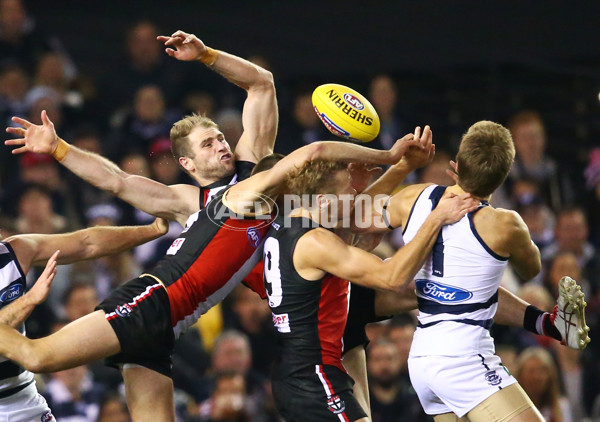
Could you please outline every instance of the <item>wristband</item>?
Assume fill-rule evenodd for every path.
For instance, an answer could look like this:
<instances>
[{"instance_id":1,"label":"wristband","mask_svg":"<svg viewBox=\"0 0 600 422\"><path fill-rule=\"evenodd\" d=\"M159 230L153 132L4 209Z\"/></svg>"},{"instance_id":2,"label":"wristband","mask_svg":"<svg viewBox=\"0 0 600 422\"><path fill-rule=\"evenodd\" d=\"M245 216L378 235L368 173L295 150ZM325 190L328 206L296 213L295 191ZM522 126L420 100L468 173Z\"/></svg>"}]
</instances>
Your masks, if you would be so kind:
<instances>
[{"instance_id":1,"label":"wristband","mask_svg":"<svg viewBox=\"0 0 600 422\"><path fill-rule=\"evenodd\" d=\"M58 142L55 148L52 152L51 154L57 161L61 162L65 157L67 153L70 149L71 147L67 142L60 138L59 138Z\"/></svg>"},{"instance_id":2,"label":"wristband","mask_svg":"<svg viewBox=\"0 0 600 422\"><path fill-rule=\"evenodd\" d=\"M211 66L216 62L218 55L218 50L213 49L209 47L206 47L206 51L204 55L200 58L197 60L199 61L207 66Z\"/></svg>"}]
</instances>

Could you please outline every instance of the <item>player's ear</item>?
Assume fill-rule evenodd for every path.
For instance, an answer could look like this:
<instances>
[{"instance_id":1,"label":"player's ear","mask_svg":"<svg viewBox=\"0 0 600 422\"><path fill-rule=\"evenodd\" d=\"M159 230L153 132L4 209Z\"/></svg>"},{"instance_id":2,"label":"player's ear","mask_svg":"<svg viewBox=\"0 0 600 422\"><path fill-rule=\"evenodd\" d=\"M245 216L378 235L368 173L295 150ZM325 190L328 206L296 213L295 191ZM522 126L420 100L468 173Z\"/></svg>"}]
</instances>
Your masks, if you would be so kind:
<instances>
[{"instance_id":1,"label":"player's ear","mask_svg":"<svg viewBox=\"0 0 600 422\"><path fill-rule=\"evenodd\" d=\"M186 157L179 157L178 162L179 160L179 164L187 171L190 172L194 170L195 170L195 166L193 162L190 158Z\"/></svg>"},{"instance_id":2,"label":"player's ear","mask_svg":"<svg viewBox=\"0 0 600 422\"><path fill-rule=\"evenodd\" d=\"M331 203L331 199L330 195L321 194L317 194L316 198L316 202L315 202L318 208L321 209L328 207Z\"/></svg>"}]
</instances>

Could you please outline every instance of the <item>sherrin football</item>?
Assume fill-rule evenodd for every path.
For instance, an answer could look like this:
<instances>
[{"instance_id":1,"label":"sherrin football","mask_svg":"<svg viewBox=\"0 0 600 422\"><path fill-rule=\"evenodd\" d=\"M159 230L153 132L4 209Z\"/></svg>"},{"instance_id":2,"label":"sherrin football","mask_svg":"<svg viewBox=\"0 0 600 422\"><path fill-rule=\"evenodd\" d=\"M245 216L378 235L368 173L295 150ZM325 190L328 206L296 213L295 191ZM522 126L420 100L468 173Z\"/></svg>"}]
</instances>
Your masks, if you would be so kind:
<instances>
[{"instance_id":1,"label":"sherrin football","mask_svg":"<svg viewBox=\"0 0 600 422\"><path fill-rule=\"evenodd\" d=\"M329 83L317 87L312 94L312 103L318 116L329 131L335 135L350 140L362 142L370 142L378 135L380 128L380 120L375 109L365 97L351 88L338 84Z\"/></svg>"}]
</instances>

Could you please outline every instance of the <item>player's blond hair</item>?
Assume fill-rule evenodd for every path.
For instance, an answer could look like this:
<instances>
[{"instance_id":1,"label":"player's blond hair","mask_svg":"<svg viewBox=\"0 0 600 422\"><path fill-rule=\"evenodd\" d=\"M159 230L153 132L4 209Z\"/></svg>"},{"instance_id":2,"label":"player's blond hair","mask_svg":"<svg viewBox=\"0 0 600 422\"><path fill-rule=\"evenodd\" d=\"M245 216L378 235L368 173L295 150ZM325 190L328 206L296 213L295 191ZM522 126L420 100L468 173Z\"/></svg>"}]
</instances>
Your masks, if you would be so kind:
<instances>
[{"instance_id":1,"label":"player's blond hair","mask_svg":"<svg viewBox=\"0 0 600 422\"><path fill-rule=\"evenodd\" d=\"M195 158L193 152L190 146L188 137L192 130L197 127L212 128L218 129L218 125L212 120L206 116L193 113L174 123L170 131L171 147L172 153L176 160L177 160L181 157Z\"/></svg>"},{"instance_id":2,"label":"player's blond hair","mask_svg":"<svg viewBox=\"0 0 600 422\"><path fill-rule=\"evenodd\" d=\"M509 172L515 157L515 149L511 134L508 129L497 123L489 121L480 121L471 126L463 136L456 159L458 166L458 184L464 191L479 197L486 197L493 193L505 180Z\"/></svg>"},{"instance_id":3,"label":"player's blond hair","mask_svg":"<svg viewBox=\"0 0 600 422\"><path fill-rule=\"evenodd\" d=\"M339 171L347 169L347 163L319 159L306 162L302 167L288 174L286 182L289 194L302 195L306 194L310 195L334 193L336 189L336 183L335 174Z\"/></svg>"}]
</instances>

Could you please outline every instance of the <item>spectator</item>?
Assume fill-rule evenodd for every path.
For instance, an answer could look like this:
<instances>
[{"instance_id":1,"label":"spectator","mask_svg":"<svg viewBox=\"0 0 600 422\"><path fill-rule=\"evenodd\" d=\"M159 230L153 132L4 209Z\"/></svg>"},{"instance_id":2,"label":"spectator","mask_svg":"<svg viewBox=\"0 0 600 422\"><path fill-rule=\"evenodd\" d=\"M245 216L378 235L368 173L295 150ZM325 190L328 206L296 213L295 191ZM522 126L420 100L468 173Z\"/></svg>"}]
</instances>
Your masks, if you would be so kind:
<instances>
[{"instance_id":1,"label":"spectator","mask_svg":"<svg viewBox=\"0 0 600 422\"><path fill-rule=\"evenodd\" d=\"M594 148L589 155L589 162L584 172L586 183L587 192L585 209L589 220L590 234L590 241L598 250L600 247L600 148Z\"/></svg>"},{"instance_id":2,"label":"spectator","mask_svg":"<svg viewBox=\"0 0 600 422\"><path fill-rule=\"evenodd\" d=\"M396 345L383 337L369 344L367 356L367 371L369 382L369 388L371 404L371 416L373 422L391 422L400 420L421 421L428 420L415 396L415 392L409 384L402 382L400 372L403 365L402 361L403 357L397 351Z\"/></svg>"},{"instance_id":3,"label":"spectator","mask_svg":"<svg viewBox=\"0 0 600 422\"><path fill-rule=\"evenodd\" d=\"M130 422L131 418L125 401L121 396L109 393L103 397L100 403L99 413L96 422Z\"/></svg>"},{"instance_id":4,"label":"spectator","mask_svg":"<svg viewBox=\"0 0 600 422\"><path fill-rule=\"evenodd\" d=\"M399 139L407 133L406 126L397 114L397 87L393 79L389 75L381 74L374 77L371 81L369 87L369 99L376 110L380 119L379 147L386 149L390 149L398 138Z\"/></svg>"},{"instance_id":5,"label":"spectator","mask_svg":"<svg viewBox=\"0 0 600 422\"><path fill-rule=\"evenodd\" d=\"M252 408L246 408L249 412L252 421L258 421L269 420L271 412L270 403L266 396L268 389L268 381L258 373L252 369L252 357L250 345L248 337L238 331L228 330L222 333L215 343L211 358L211 366L209 370L209 374L218 379L219 375L225 373L234 373L242 375L244 379L246 393L249 398L248 402L252 404Z\"/></svg>"},{"instance_id":6,"label":"spectator","mask_svg":"<svg viewBox=\"0 0 600 422\"><path fill-rule=\"evenodd\" d=\"M55 417L62 422L95 422L99 413L99 403L104 390L103 386L94 382L88 367L84 365L70 369L53 373L50 380L46 385L44 394Z\"/></svg>"},{"instance_id":7,"label":"spectator","mask_svg":"<svg viewBox=\"0 0 600 422\"><path fill-rule=\"evenodd\" d=\"M74 76L76 71L59 40L55 37L47 34L38 27L32 17L28 15L22 0L1 0L0 5L0 59L4 64L8 62L17 63L32 73L37 62L44 53L51 51L61 54L62 60L66 63L69 75Z\"/></svg>"},{"instance_id":8,"label":"spectator","mask_svg":"<svg viewBox=\"0 0 600 422\"><path fill-rule=\"evenodd\" d=\"M290 122L279 126L285 130L284 134L279 136L280 141L276 143L276 151L284 154L288 154L292 151L304 145L312 143L319 140L332 139L333 137L326 129L319 119L312 105L312 90L305 89L301 89L296 95L293 100L293 108ZM284 115L281 119L285 119Z\"/></svg>"},{"instance_id":9,"label":"spectator","mask_svg":"<svg viewBox=\"0 0 600 422\"><path fill-rule=\"evenodd\" d=\"M66 319L71 322L94 311L94 309L98 302L98 298L95 287L91 284L77 283L72 283L63 295L64 312Z\"/></svg>"},{"instance_id":10,"label":"spectator","mask_svg":"<svg viewBox=\"0 0 600 422\"><path fill-rule=\"evenodd\" d=\"M223 134L225 138L230 144L231 149L234 150L243 132L242 115L240 111L231 108L227 108L222 110L216 115L215 120Z\"/></svg>"},{"instance_id":11,"label":"spectator","mask_svg":"<svg viewBox=\"0 0 600 422\"><path fill-rule=\"evenodd\" d=\"M583 376L585 372L581 363L581 351L567 347L555 342L553 346L560 370L561 378L561 385L564 386L565 395L568 399L572 410L575 421L579 421L584 420L585 412L582 398L584 397L584 380Z\"/></svg>"},{"instance_id":12,"label":"spectator","mask_svg":"<svg viewBox=\"0 0 600 422\"><path fill-rule=\"evenodd\" d=\"M573 198L570 194L572 190L571 183L568 178L568 172L559 172L556 162L546 154L546 134L544 124L541 117L536 111L521 111L510 118L507 126L511 133L514 141L516 153L515 162L510 172L508 180L513 182L524 177L534 179L540 184L542 196L547 204L554 209L560 209L563 204L570 203Z\"/></svg>"},{"instance_id":13,"label":"spectator","mask_svg":"<svg viewBox=\"0 0 600 422\"><path fill-rule=\"evenodd\" d=\"M23 191L18 203L18 209L17 228L20 233L35 233L50 234L62 232L66 229L67 223L64 217L57 214L54 210L52 200L47 190L43 187L36 185L28 185Z\"/></svg>"},{"instance_id":14,"label":"spectator","mask_svg":"<svg viewBox=\"0 0 600 422\"><path fill-rule=\"evenodd\" d=\"M254 292L245 286L241 285L234 290L230 296L232 301L233 321L227 325L244 333L249 338L253 359L252 367L266 378L270 375L271 364L275 356L275 347L276 337L272 327L271 313L268 304Z\"/></svg>"},{"instance_id":15,"label":"spectator","mask_svg":"<svg viewBox=\"0 0 600 422\"><path fill-rule=\"evenodd\" d=\"M432 161L427 166L420 170L419 183L432 183L447 186L454 185L454 180L445 172L449 168L448 164L451 159L450 155L444 151L437 151Z\"/></svg>"},{"instance_id":16,"label":"spectator","mask_svg":"<svg viewBox=\"0 0 600 422\"><path fill-rule=\"evenodd\" d=\"M142 87L135 93L133 110L125 112L122 116L116 117L111 137L110 144L107 148L107 156L114 158L121 157L125 154L133 152L147 152L155 139L168 138L172 125L182 117L180 112L167 108L163 92L157 85L147 85Z\"/></svg>"},{"instance_id":17,"label":"spectator","mask_svg":"<svg viewBox=\"0 0 600 422\"><path fill-rule=\"evenodd\" d=\"M171 152L171 144L169 136L157 138L150 146L149 151L149 162L151 174L151 178L167 185L171 185L179 183L193 183L187 174L183 172L181 167Z\"/></svg>"},{"instance_id":18,"label":"spectator","mask_svg":"<svg viewBox=\"0 0 600 422\"><path fill-rule=\"evenodd\" d=\"M574 279L582 286L582 290L589 295L589 284L586 280L582 278L580 269L577 262L576 256L570 252L559 252L549 263L547 272L544 281L544 285L553 297L558 297L558 283L561 278L565 276L569 276Z\"/></svg>"},{"instance_id":19,"label":"spectator","mask_svg":"<svg viewBox=\"0 0 600 422\"><path fill-rule=\"evenodd\" d=\"M6 126L12 126L12 121L9 119L13 116L26 116L26 112L25 97L30 87L30 83L29 76L23 68L15 64L9 64L1 68L0 75L0 110L1 122Z\"/></svg>"},{"instance_id":20,"label":"spectator","mask_svg":"<svg viewBox=\"0 0 600 422\"><path fill-rule=\"evenodd\" d=\"M256 420L251 417L251 411L247 408L251 405L247 393L246 382L243 375L237 372L226 372L217 375L215 381L215 387L209 399L202 402L197 410L192 410L192 415L197 415L187 422L214 422L218 421L229 422L253 422Z\"/></svg>"},{"instance_id":21,"label":"spectator","mask_svg":"<svg viewBox=\"0 0 600 422\"><path fill-rule=\"evenodd\" d=\"M587 240L589 232L586 215L582 209L577 207L570 207L562 210L558 216L555 231L555 242L549 245L541 251L542 260L546 268L548 268L548 264L559 252L570 252L575 255L579 267L582 271L582 275L590 284L592 293L596 293L600 284L600 252Z\"/></svg>"},{"instance_id":22,"label":"spectator","mask_svg":"<svg viewBox=\"0 0 600 422\"><path fill-rule=\"evenodd\" d=\"M519 356L515 376L519 383L548 422L574 422L571 408L568 399L561 394L560 389L560 381L557 367L551 355L547 350L537 347L525 349Z\"/></svg>"},{"instance_id":23,"label":"spectator","mask_svg":"<svg viewBox=\"0 0 600 422\"><path fill-rule=\"evenodd\" d=\"M539 185L534 179L523 178L513 183L510 201L511 201L511 208L516 210L521 216L528 227L533 241L541 249L551 243L554 239L555 217L553 212L549 206L544 203L539 191Z\"/></svg>"},{"instance_id":24,"label":"spectator","mask_svg":"<svg viewBox=\"0 0 600 422\"><path fill-rule=\"evenodd\" d=\"M167 57L163 52L163 46L156 40L159 33L157 26L152 22L147 20L143 20L129 27L126 37L126 54L117 70L107 75L101 86L102 103L106 114L112 113L126 105L142 87L150 85L156 86L167 95L166 102L170 107L180 103L188 90L194 91L198 85L197 78L193 73L193 66L182 66L180 62L166 59Z\"/></svg>"}]
</instances>

